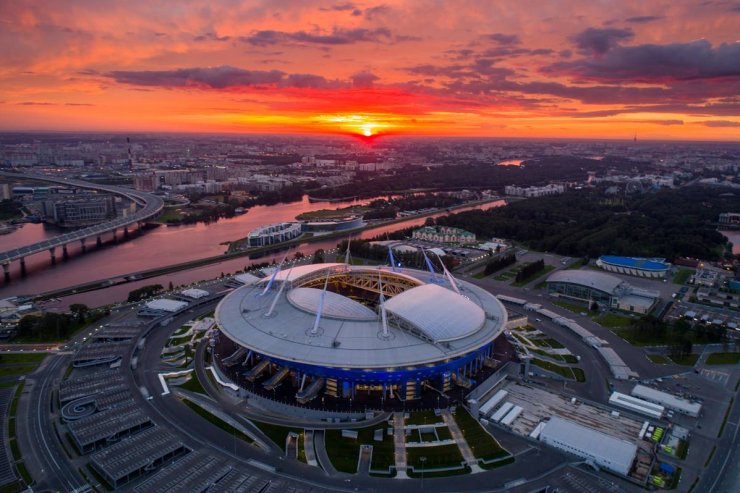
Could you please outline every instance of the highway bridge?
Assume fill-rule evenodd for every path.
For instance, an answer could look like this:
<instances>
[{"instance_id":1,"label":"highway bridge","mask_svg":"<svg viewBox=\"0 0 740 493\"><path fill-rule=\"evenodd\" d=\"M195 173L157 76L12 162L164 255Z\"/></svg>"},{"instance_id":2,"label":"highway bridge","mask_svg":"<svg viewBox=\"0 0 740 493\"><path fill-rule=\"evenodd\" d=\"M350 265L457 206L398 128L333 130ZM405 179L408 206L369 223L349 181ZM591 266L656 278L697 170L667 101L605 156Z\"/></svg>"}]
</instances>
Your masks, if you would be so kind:
<instances>
[{"instance_id":1,"label":"highway bridge","mask_svg":"<svg viewBox=\"0 0 740 493\"><path fill-rule=\"evenodd\" d=\"M38 174L0 172L0 176L35 180L53 183L73 187L83 188L106 192L125 197L134 202L139 206L137 211L124 217L119 217L103 223L62 234L53 238L17 248L0 252L0 263L3 268L6 280L10 279L10 263L19 259L21 267L21 272L25 274L25 257L45 251L50 252L52 263L56 262L56 249L61 246L64 258L68 258L67 245L73 242L80 242L83 253L86 248L86 241L94 237L98 245L102 243L101 234L112 232L115 240L118 229L123 229L124 235L128 235L128 227L135 224L141 224L160 214L164 206L162 198L152 194L117 186L102 184L97 184L65 177L57 177Z\"/></svg>"}]
</instances>

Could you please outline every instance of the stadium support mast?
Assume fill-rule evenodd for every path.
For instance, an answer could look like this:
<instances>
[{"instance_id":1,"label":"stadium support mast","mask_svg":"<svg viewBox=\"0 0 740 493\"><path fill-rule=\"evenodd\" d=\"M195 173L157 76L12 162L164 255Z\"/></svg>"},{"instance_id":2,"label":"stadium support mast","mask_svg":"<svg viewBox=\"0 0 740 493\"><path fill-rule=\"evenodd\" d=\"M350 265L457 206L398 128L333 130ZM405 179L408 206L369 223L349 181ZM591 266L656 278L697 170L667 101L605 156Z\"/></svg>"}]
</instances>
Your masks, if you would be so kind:
<instances>
[{"instance_id":1,"label":"stadium support mast","mask_svg":"<svg viewBox=\"0 0 740 493\"><path fill-rule=\"evenodd\" d=\"M280 288L277 293L272 302L268 311L265 315L267 317L271 316L279 298L284 290L285 286L289 281L292 270L293 270L294 264L292 264L288 272L286 280L282 282Z\"/></svg>"},{"instance_id":2,"label":"stadium support mast","mask_svg":"<svg viewBox=\"0 0 740 493\"><path fill-rule=\"evenodd\" d=\"M349 237L348 240L344 263L345 263L348 269L349 269L350 261L350 253L351 237Z\"/></svg>"},{"instance_id":3,"label":"stadium support mast","mask_svg":"<svg viewBox=\"0 0 740 493\"><path fill-rule=\"evenodd\" d=\"M426 264L429 270L432 275L431 281L434 281L436 278L436 273L433 265L431 261L428 257L424 248L421 248L422 253Z\"/></svg>"},{"instance_id":4,"label":"stadium support mast","mask_svg":"<svg viewBox=\"0 0 740 493\"><path fill-rule=\"evenodd\" d=\"M440 256L435 252L434 252L437 257L439 260L442 266L445 276L450 283L453 289L457 294L461 294L456 282L453 277L449 271L446 267Z\"/></svg>"},{"instance_id":5,"label":"stadium support mast","mask_svg":"<svg viewBox=\"0 0 740 493\"><path fill-rule=\"evenodd\" d=\"M262 293L259 294L259 296L264 296L269 290L272 286L277 275L280 272L282 264L284 263L287 257L288 253L286 251L286 253L276 268L271 277Z\"/></svg>"},{"instance_id":6,"label":"stadium support mast","mask_svg":"<svg viewBox=\"0 0 740 493\"><path fill-rule=\"evenodd\" d=\"M380 303L381 321L382 325L382 338L389 338L387 319L387 314L385 306L385 299L383 291L381 274L382 273L378 272L379 283L378 285L379 289Z\"/></svg>"},{"instance_id":7,"label":"stadium support mast","mask_svg":"<svg viewBox=\"0 0 740 493\"><path fill-rule=\"evenodd\" d=\"M389 244L388 248L389 260L391 265L391 269L393 272L397 272L396 262L393 253L392 248Z\"/></svg>"},{"instance_id":8,"label":"stadium support mast","mask_svg":"<svg viewBox=\"0 0 740 493\"><path fill-rule=\"evenodd\" d=\"M321 294L318 308L315 320L314 325L311 331L311 335L317 335L318 333L321 316L323 309L325 295L328 285L329 273L328 271L325 279L325 283Z\"/></svg>"}]
</instances>

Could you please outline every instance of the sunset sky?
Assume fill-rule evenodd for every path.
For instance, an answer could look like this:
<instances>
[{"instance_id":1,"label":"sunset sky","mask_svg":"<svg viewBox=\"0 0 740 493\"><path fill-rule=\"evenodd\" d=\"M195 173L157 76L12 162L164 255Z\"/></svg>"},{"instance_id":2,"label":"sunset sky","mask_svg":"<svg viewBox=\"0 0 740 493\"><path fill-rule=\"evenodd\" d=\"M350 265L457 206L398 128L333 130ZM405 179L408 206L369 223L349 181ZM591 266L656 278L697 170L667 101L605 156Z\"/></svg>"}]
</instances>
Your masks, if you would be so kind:
<instances>
[{"instance_id":1,"label":"sunset sky","mask_svg":"<svg viewBox=\"0 0 740 493\"><path fill-rule=\"evenodd\" d=\"M188 131L337 133L514 137L631 138L636 131L640 139L740 140L740 1L603 1L435 1L333 2L270 0L261 1L109 0L44 1L0 0L0 130Z\"/></svg>"}]
</instances>

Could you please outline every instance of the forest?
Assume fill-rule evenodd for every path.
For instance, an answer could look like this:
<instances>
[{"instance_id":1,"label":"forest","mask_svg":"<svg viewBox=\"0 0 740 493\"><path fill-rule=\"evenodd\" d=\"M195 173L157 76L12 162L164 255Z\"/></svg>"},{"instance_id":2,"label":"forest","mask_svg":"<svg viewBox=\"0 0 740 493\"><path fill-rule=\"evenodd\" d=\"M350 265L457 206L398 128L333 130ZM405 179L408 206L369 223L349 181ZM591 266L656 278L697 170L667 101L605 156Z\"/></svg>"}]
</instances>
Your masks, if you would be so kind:
<instances>
[{"instance_id":1,"label":"forest","mask_svg":"<svg viewBox=\"0 0 740 493\"><path fill-rule=\"evenodd\" d=\"M453 190L465 188L476 189L502 189L507 185L529 186L543 184L553 181L586 181L589 170L601 174L610 169L619 168L625 172L645 167L645 163L627 161L622 158L608 157L598 160L569 156L550 156L526 161L520 166L497 166L487 162L467 165L444 166L431 168L423 167L406 167L391 175L378 176L374 173L366 172L358 173L353 182L342 186L311 191L312 196L326 198L356 196L370 196L420 188L444 190Z\"/></svg>"},{"instance_id":2,"label":"forest","mask_svg":"<svg viewBox=\"0 0 740 493\"><path fill-rule=\"evenodd\" d=\"M479 238L501 237L521 242L533 250L593 258L606 254L673 259L682 256L712 260L723 256L726 239L715 229L719 213L737 209L738 196L731 193L720 193L714 188L692 187L628 195L606 195L599 189L568 190L561 195L529 199L486 211L472 210L436 218L436 224L459 227L477 234Z\"/></svg>"}]
</instances>

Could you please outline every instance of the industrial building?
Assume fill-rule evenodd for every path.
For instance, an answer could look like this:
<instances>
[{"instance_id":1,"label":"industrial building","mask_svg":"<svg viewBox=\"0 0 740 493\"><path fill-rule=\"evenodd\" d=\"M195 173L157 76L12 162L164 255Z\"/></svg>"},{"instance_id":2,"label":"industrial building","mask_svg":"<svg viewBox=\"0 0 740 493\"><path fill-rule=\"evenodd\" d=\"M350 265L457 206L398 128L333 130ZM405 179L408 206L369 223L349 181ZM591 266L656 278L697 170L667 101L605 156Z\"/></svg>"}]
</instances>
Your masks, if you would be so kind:
<instances>
[{"instance_id":1,"label":"industrial building","mask_svg":"<svg viewBox=\"0 0 740 493\"><path fill-rule=\"evenodd\" d=\"M661 405L670 410L693 417L698 417L701 411L701 404L696 402L692 402L669 393L638 384L631 390L631 395L647 401Z\"/></svg>"},{"instance_id":2,"label":"industrial building","mask_svg":"<svg viewBox=\"0 0 740 493\"><path fill-rule=\"evenodd\" d=\"M595 271L575 270L562 270L554 273L547 278L548 293L552 296L585 303L587 307L594 302L601 306L635 313L644 314L648 313L658 301L660 293L635 287L615 276Z\"/></svg>"},{"instance_id":3,"label":"industrial building","mask_svg":"<svg viewBox=\"0 0 740 493\"><path fill-rule=\"evenodd\" d=\"M539 434L539 440L551 446L583 458L592 462L597 466L625 476L629 474L637 453L637 448L635 444L568 420L553 415Z\"/></svg>"},{"instance_id":4,"label":"industrial building","mask_svg":"<svg viewBox=\"0 0 740 493\"><path fill-rule=\"evenodd\" d=\"M661 419L665 410L664 406L650 402L631 396L617 392L613 392L608 400L610 404L641 414L657 419Z\"/></svg>"},{"instance_id":5,"label":"industrial building","mask_svg":"<svg viewBox=\"0 0 740 493\"><path fill-rule=\"evenodd\" d=\"M492 365L493 340L505 329L507 314L503 306L493 295L471 284L455 280L446 272L446 280L430 281L429 272L330 263L298 266L276 272L252 286L246 285L229 294L217 307L215 316L219 332L214 339L214 363L228 378L248 390L269 395L285 381L283 388L297 404L305 404L318 397L350 402L360 394L370 408L382 408L386 405L420 399L425 390L445 392L456 386L472 388L479 372Z\"/></svg>"},{"instance_id":6,"label":"industrial building","mask_svg":"<svg viewBox=\"0 0 740 493\"><path fill-rule=\"evenodd\" d=\"M597 266L607 271L641 277L660 279L665 278L667 273L671 268L671 264L665 262L664 258L639 258L603 255L596 262Z\"/></svg>"}]
</instances>

